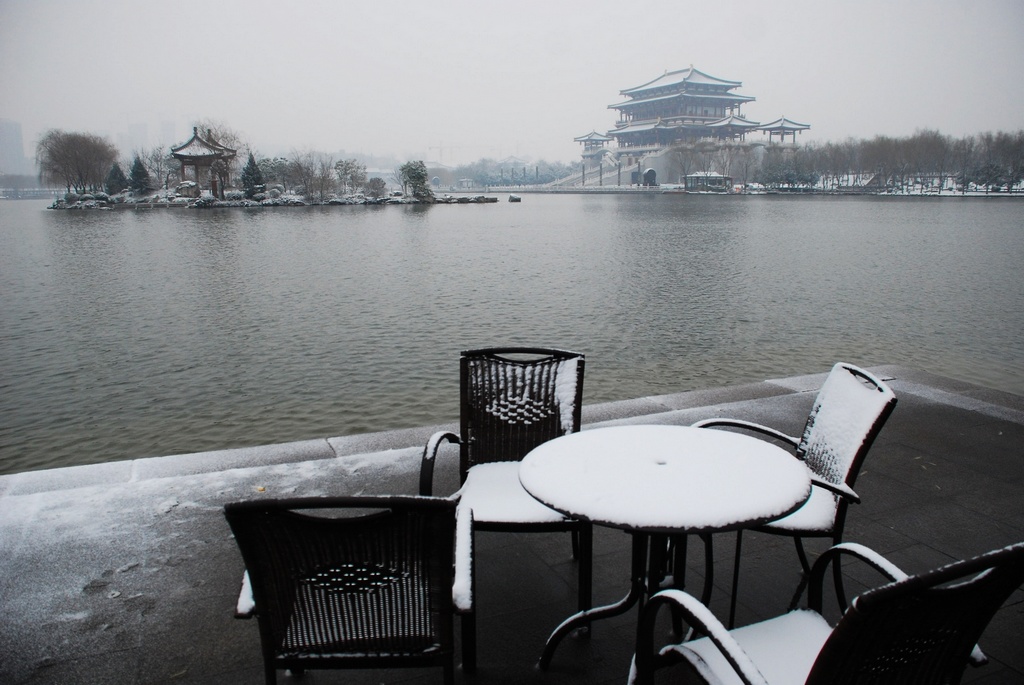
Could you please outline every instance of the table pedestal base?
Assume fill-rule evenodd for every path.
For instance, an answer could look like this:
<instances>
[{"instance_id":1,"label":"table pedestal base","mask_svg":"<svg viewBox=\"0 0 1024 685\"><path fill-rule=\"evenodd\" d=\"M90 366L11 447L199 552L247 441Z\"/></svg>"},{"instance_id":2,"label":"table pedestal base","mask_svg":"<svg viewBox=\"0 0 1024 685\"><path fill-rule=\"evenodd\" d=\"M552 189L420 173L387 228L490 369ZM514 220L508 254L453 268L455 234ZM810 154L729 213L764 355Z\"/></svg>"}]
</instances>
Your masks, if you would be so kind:
<instances>
[{"instance_id":1,"label":"table pedestal base","mask_svg":"<svg viewBox=\"0 0 1024 685\"><path fill-rule=\"evenodd\" d=\"M631 531L632 540L630 588L626 596L614 604L594 608L574 614L561 623L547 640L538 665L541 670L547 670L555 651L562 640L576 629L587 629L592 621L621 615L639 603L641 608L648 597L661 589L666 573L670 538L665 535ZM685 584L686 536L672 536L674 554L672 587L682 590ZM705 581L701 600L706 606L709 602L713 586L713 548L710 534L700 534L705 546ZM677 634L682 627L674 622ZM648 559L648 544L651 552Z\"/></svg>"}]
</instances>

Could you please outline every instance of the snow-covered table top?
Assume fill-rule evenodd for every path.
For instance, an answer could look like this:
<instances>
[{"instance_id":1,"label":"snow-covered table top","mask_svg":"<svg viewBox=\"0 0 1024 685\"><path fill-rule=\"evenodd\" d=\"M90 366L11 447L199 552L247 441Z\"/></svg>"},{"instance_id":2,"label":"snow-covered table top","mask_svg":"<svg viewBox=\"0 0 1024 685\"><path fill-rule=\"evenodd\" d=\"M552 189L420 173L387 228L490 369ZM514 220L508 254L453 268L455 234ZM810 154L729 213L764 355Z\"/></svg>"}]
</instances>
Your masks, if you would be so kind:
<instances>
[{"instance_id":1,"label":"snow-covered table top","mask_svg":"<svg viewBox=\"0 0 1024 685\"><path fill-rule=\"evenodd\" d=\"M554 439L535 448L522 460L519 471L521 484L535 499L565 514L611 527L650 532L706 532L731 530L763 523L789 514L804 503L810 494L810 471L788 451L758 438L715 429L657 425L632 425L592 429Z\"/></svg>"}]
</instances>

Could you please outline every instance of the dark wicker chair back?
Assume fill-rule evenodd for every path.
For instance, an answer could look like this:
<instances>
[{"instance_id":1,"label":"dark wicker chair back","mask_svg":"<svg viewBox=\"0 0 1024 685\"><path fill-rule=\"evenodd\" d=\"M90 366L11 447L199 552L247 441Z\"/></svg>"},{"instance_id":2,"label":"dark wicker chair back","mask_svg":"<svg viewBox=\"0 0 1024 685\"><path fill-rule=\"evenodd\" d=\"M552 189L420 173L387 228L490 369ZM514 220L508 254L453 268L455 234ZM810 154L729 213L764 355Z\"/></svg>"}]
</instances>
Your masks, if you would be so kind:
<instances>
[{"instance_id":1,"label":"dark wicker chair back","mask_svg":"<svg viewBox=\"0 0 1024 685\"><path fill-rule=\"evenodd\" d=\"M453 578L455 503L445 499L404 497L350 497L257 501L228 504L224 512L240 548L252 586L260 632L267 684L276 682L276 669L359 668L443 665L447 683L453 678Z\"/></svg>"},{"instance_id":2,"label":"dark wicker chair back","mask_svg":"<svg viewBox=\"0 0 1024 685\"><path fill-rule=\"evenodd\" d=\"M463 352L460 359L461 401L461 430L460 475L463 481L474 464L504 461L520 461L531 449L544 442L580 429L584 367L585 361L582 354L558 350L534 348L491 348Z\"/></svg>"},{"instance_id":3,"label":"dark wicker chair back","mask_svg":"<svg viewBox=\"0 0 1024 685\"><path fill-rule=\"evenodd\" d=\"M877 588L856 597L823 647L807 681L808 685L858 683L889 684L916 683L959 683L980 636L997 610L1024 581L1024 542ZM811 608L820 612L822 572L813 573L809 595Z\"/></svg>"}]
</instances>

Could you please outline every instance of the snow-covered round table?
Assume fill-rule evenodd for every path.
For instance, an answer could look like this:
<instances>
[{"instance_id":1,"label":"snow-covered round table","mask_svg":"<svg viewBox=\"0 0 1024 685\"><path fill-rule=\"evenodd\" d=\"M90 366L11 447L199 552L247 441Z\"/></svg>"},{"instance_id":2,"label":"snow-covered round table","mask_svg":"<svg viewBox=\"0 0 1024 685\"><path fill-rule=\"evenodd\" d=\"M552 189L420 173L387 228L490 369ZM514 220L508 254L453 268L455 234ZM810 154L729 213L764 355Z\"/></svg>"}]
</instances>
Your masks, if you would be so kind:
<instances>
[{"instance_id":1,"label":"snow-covered round table","mask_svg":"<svg viewBox=\"0 0 1024 685\"><path fill-rule=\"evenodd\" d=\"M664 425L632 425L593 429L567 435L539 445L522 460L519 471L522 487L540 502L560 512L599 525L623 529L633 536L632 582L628 596L616 604L581 612L564 621L549 638L539 664L546 669L560 640L578 627L586 627L594 619L623 614L651 589L644 585L658 575L659 569L647 569L647 541L654 535L650 565L663 565L664 536L700 533L709 541L709 534L754 526L789 515L807 500L811 488L810 471L787 451L761 439L720 430ZM704 602L710 597L710 574L705 577Z\"/></svg>"}]
</instances>

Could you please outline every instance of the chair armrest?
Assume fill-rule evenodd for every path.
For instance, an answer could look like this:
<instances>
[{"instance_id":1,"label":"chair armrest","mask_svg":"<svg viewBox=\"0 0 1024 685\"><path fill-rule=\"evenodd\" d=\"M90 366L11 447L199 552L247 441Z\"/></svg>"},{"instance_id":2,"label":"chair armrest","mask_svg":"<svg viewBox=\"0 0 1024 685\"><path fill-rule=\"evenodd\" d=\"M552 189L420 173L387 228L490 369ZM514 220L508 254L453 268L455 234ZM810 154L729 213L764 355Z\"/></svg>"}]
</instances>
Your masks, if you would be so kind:
<instances>
[{"instance_id":1,"label":"chair armrest","mask_svg":"<svg viewBox=\"0 0 1024 685\"><path fill-rule=\"evenodd\" d=\"M847 555L855 557L869 565L890 581L899 581L905 579L908 575L881 555L866 546L856 543L845 542L835 545L821 554L812 567L808 584L808 607L818 613L822 613L822 598L823 580L828 566L833 563L838 563L838 558L842 555ZM845 609L843 598L840 608Z\"/></svg>"},{"instance_id":2,"label":"chair armrest","mask_svg":"<svg viewBox=\"0 0 1024 685\"><path fill-rule=\"evenodd\" d=\"M795 448L799 445L799 439L772 428L755 423L742 420L725 418L714 418L702 420L692 424L693 427L704 428L724 426L743 429L758 433L779 440L788 444Z\"/></svg>"},{"instance_id":3,"label":"chair armrest","mask_svg":"<svg viewBox=\"0 0 1024 685\"><path fill-rule=\"evenodd\" d=\"M910 576L884 557L866 546L856 543L840 543L827 550L821 555L812 568L808 594L809 608L820 612L821 608L822 580L826 567L841 555L846 554L853 556L866 563L892 582L902 581ZM969 663L973 666L980 666L988 663L988 658L976 643L969 657ZM859 598L854 598L855 604Z\"/></svg>"},{"instance_id":4,"label":"chair armrest","mask_svg":"<svg viewBox=\"0 0 1024 685\"><path fill-rule=\"evenodd\" d=\"M429 439L425 446L421 461L419 492L420 496L432 496L432 483L434 467L436 455L441 443L445 440L449 441L453 444L461 444L461 439L457 434L445 431L440 431L433 434Z\"/></svg>"},{"instance_id":5,"label":"chair armrest","mask_svg":"<svg viewBox=\"0 0 1024 685\"><path fill-rule=\"evenodd\" d=\"M473 611L475 588L474 561L474 526L472 508L459 506L456 511L455 570L454 571L453 602L458 613L468 613Z\"/></svg>"},{"instance_id":6,"label":"chair armrest","mask_svg":"<svg viewBox=\"0 0 1024 685\"><path fill-rule=\"evenodd\" d=\"M845 483L836 484L820 479L817 475L812 473L811 476L811 481L813 485L822 488L840 496L849 501L857 504L861 503L861 499L857 493Z\"/></svg>"},{"instance_id":7,"label":"chair armrest","mask_svg":"<svg viewBox=\"0 0 1024 685\"><path fill-rule=\"evenodd\" d=\"M674 645L667 646L654 653L654 636L657 615L661 607L668 605L685 619L691 628L703 633L714 643L745 685L768 685L765 678L722 623L696 598L681 590L670 589L657 592L643 608L638 626L637 647L629 677L630 685L650 685L653 681L653 674L657 657L674 650Z\"/></svg>"},{"instance_id":8,"label":"chair armrest","mask_svg":"<svg viewBox=\"0 0 1024 685\"><path fill-rule=\"evenodd\" d=\"M238 619L251 619L255 614L255 604L248 572L246 571L243 575L240 591L235 610L234 617Z\"/></svg>"}]
</instances>

